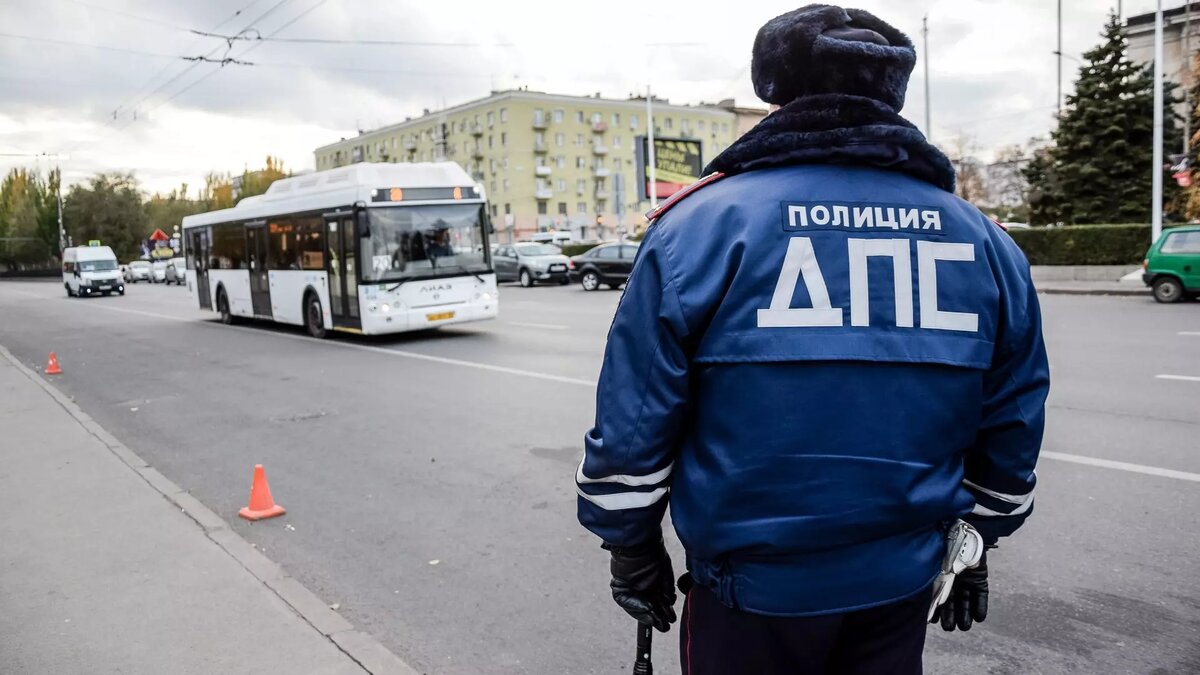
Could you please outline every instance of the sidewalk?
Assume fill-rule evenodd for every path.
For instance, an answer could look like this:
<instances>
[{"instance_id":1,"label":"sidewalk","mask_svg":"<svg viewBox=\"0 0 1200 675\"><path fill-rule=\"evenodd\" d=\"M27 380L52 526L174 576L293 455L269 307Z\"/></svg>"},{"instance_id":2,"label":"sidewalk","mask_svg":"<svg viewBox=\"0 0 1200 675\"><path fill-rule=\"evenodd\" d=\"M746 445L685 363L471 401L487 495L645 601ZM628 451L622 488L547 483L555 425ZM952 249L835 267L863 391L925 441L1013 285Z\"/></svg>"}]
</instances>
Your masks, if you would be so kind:
<instances>
[{"instance_id":1,"label":"sidewalk","mask_svg":"<svg viewBox=\"0 0 1200 675\"><path fill-rule=\"evenodd\" d=\"M1151 297L1150 289L1142 284L1139 279L1137 283L1109 281L1035 281L1034 284L1038 292L1046 294L1139 296Z\"/></svg>"},{"instance_id":2,"label":"sidewalk","mask_svg":"<svg viewBox=\"0 0 1200 675\"><path fill-rule=\"evenodd\" d=\"M268 673L350 675L416 674L367 634L361 633L225 525L224 521L131 453L63 395L22 366L0 346L0 671L8 675L42 674L223 675Z\"/></svg>"}]
</instances>

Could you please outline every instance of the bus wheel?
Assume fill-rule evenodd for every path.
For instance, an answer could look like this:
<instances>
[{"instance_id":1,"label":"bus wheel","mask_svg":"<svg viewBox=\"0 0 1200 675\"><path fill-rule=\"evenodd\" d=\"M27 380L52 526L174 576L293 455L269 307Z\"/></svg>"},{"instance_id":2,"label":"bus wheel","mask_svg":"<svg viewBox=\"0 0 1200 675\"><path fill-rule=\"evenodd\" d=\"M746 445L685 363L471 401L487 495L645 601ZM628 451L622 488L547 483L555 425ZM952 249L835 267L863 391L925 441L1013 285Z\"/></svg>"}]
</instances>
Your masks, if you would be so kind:
<instances>
[{"instance_id":1,"label":"bus wheel","mask_svg":"<svg viewBox=\"0 0 1200 675\"><path fill-rule=\"evenodd\" d=\"M325 339L327 332L324 326L323 313L319 298L316 294L310 293L306 299L305 322L305 326L309 334L313 337L319 339Z\"/></svg>"},{"instance_id":2,"label":"bus wheel","mask_svg":"<svg viewBox=\"0 0 1200 675\"><path fill-rule=\"evenodd\" d=\"M224 288L222 288L218 291L217 300L217 310L220 314L222 324L230 325L235 324L236 318L231 313L228 300Z\"/></svg>"}]
</instances>

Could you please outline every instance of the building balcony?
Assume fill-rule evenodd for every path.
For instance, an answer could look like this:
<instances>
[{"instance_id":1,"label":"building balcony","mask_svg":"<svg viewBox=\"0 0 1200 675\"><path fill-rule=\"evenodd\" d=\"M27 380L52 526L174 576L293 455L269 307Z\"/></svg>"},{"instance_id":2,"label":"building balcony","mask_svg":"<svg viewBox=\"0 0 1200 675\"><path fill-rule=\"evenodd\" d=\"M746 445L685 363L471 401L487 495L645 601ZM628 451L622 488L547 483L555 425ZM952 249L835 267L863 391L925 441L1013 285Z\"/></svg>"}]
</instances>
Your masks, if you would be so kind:
<instances>
[{"instance_id":1,"label":"building balcony","mask_svg":"<svg viewBox=\"0 0 1200 675\"><path fill-rule=\"evenodd\" d=\"M417 148L417 140L411 138L403 140L403 149L409 152L415 152Z\"/></svg>"},{"instance_id":2,"label":"building balcony","mask_svg":"<svg viewBox=\"0 0 1200 675\"><path fill-rule=\"evenodd\" d=\"M606 189L597 189L594 194L594 198L598 201L604 201L608 200L611 196L611 192Z\"/></svg>"},{"instance_id":3,"label":"building balcony","mask_svg":"<svg viewBox=\"0 0 1200 675\"><path fill-rule=\"evenodd\" d=\"M475 171L471 173L472 179L476 181L481 182L485 180L485 176L484 172L480 171Z\"/></svg>"},{"instance_id":4,"label":"building balcony","mask_svg":"<svg viewBox=\"0 0 1200 675\"><path fill-rule=\"evenodd\" d=\"M592 149L594 154L602 156L608 154L609 149L606 145L600 144L594 144Z\"/></svg>"},{"instance_id":5,"label":"building balcony","mask_svg":"<svg viewBox=\"0 0 1200 675\"><path fill-rule=\"evenodd\" d=\"M482 147L477 146L472 149L471 156L475 159L479 160L483 159L485 155Z\"/></svg>"},{"instance_id":6,"label":"building balcony","mask_svg":"<svg viewBox=\"0 0 1200 675\"><path fill-rule=\"evenodd\" d=\"M540 201L550 200L553 196L553 191L548 188L540 188L535 190L535 198Z\"/></svg>"},{"instance_id":7,"label":"building balcony","mask_svg":"<svg viewBox=\"0 0 1200 675\"><path fill-rule=\"evenodd\" d=\"M611 171L609 169L602 167L596 167L593 174L595 178L605 178L611 175Z\"/></svg>"},{"instance_id":8,"label":"building balcony","mask_svg":"<svg viewBox=\"0 0 1200 675\"><path fill-rule=\"evenodd\" d=\"M533 129L538 130L546 130L549 126L549 118L546 116L540 117L542 118L534 117L532 125Z\"/></svg>"},{"instance_id":9,"label":"building balcony","mask_svg":"<svg viewBox=\"0 0 1200 675\"><path fill-rule=\"evenodd\" d=\"M549 177L552 173L552 167L548 166L535 166L535 175L539 177Z\"/></svg>"},{"instance_id":10,"label":"building balcony","mask_svg":"<svg viewBox=\"0 0 1200 675\"><path fill-rule=\"evenodd\" d=\"M608 127L607 123L601 121L592 123L592 130L596 133L603 133L607 131Z\"/></svg>"},{"instance_id":11,"label":"building balcony","mask_svg":"<svg viewBox=\"0 0 1200 675\"><path fill-rule=\"evenodd\" d=\"M471 126L471 132L473 136L480 137L484 134L484 128L482 124L478 123L473 123Z\"/></svg>"},{"instance_id":12,"label":"building balcony","mask_svg":"<svg viewBox=\"0 0 1200 675\"><path fill-rule=\"evenodd\" d=\"M543 154L548 152L548 145L544 142L539 142L535 141L533 148L534 152L538 154Z\"/></svg>"}]
</instances>

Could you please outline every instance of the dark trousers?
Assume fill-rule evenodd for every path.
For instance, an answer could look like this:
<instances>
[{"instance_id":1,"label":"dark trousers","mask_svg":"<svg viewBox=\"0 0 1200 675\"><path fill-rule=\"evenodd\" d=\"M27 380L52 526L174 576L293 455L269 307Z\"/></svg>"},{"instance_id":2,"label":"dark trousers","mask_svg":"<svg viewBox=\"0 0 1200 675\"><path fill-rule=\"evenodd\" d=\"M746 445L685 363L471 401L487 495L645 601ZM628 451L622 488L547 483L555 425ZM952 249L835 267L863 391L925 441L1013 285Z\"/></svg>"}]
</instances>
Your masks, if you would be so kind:
<instances>
[{"instance_id":1,"label":"dark trousers","mask_svg":"<svg viewBox=\"0 0 1200 675\"><path fill-rule=\"evenodd\" d=\"M708 589L696 586L686 596L680 632L681 667L684 675L921 675L922 655L927 625L925 618L930 600L929 594L924 593L894 604L843 614L814 617L771 617L747 613L728 608Z\"/></svg>"}]
</instances>

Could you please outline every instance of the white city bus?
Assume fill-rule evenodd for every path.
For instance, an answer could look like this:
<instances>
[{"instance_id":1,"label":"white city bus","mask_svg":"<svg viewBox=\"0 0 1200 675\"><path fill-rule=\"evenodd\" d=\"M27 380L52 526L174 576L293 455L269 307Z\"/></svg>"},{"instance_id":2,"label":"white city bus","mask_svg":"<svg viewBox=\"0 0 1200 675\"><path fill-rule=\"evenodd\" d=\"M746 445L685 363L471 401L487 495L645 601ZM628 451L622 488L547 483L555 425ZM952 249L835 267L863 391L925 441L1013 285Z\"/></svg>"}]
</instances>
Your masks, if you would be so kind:
<instances>
[{"instance_id":1,"label":"white city bus","mask_svg":"<svg viewBox=\"0 0 1200 675\"><path fill-rule=\"evenodd\" d=\"M490 228L484 191L455 163L399 164L360 164L278 180L263 195L244 199L233 208L183 218L188 287L203 309L216 309L226 324L249 317L303 326L316 338L331 330L368 334L396 333L497 317L498 300L488 238Z\"/></svg>"}]
</instances>

